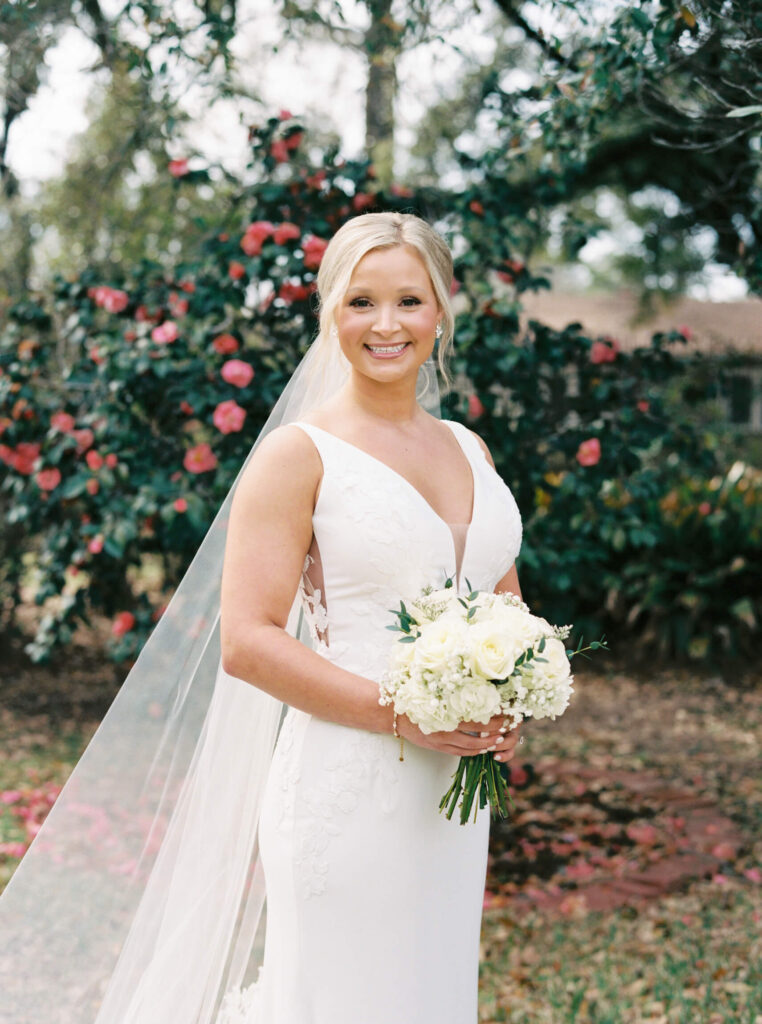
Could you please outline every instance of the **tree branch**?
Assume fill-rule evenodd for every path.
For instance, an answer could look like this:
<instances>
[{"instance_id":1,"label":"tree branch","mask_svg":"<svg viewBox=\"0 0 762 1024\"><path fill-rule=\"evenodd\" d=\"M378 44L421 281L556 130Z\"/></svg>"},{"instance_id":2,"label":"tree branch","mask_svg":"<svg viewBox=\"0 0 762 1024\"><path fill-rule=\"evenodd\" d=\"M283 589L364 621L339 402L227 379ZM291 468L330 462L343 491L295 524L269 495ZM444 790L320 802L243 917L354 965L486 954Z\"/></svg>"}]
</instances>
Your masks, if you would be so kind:
<instances>
[{"instance_id":1,"label":"tree branch","mask_svg":"<svg viewBox=\"0 0 762 1024\"><path fill-rule=\"evenodd\" d=\"M548 57L559 63L575 71L579 70L579 66L573 57L565 57L561 51L546 39L544 35L534 28L523 16L520 11L516 9L512 0L494 0L496 5L507 19L522 30L528 38L537 43Z\"/></svg>"}]
</instances>

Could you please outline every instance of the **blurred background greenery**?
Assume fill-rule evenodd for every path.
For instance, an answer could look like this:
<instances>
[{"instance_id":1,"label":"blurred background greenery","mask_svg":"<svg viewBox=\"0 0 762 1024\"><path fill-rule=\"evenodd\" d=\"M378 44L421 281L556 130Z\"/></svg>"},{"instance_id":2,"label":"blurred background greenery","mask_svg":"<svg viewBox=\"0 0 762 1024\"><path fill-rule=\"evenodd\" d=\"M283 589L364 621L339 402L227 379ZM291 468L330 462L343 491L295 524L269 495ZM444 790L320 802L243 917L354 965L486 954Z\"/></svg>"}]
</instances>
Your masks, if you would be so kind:
<instances>
[{"instance_id":1,"label":"blurred background greenery","mask_svg":"<svg viewBox=\"0 0 762 1024\"><path fill-rule=\"evenodd\" d=\"M368 209L418 211L441 228L455 251L456 354L445 412L480 431L519 503L526 528L519 569L525 594L536 610L589 636L603 632L630 658L714 660L755 656L761 610L762 279L762 23L759 5L711 0L619 3L503 0L224 3L213 0L179 3L35 0L2 4L3 134L0 140L0 466L2 630L36 662L76 642L80 628L96 623L116 660L133 659L172 593L275 398L316 331L314 282L324 242L345 219ZM33 180L14 167L12 139L45 89L47 71L64 41L88 47L86 125L72 136L57 173ZM285 110L271 99L293 54L314 83L300 109ZM354 140L345 132L344 110L363 128Z\"/></svg>"}]
</instances>

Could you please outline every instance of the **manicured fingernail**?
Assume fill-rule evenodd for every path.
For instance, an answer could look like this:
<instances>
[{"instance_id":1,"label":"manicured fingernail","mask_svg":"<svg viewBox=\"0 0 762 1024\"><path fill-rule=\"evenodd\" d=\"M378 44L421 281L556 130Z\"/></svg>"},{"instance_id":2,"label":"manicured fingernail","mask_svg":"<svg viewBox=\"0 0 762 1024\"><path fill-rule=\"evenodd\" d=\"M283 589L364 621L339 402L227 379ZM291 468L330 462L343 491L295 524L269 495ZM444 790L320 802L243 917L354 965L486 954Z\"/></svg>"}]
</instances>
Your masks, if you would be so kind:
<instances>
[{"instance_id":1,"label":"manicured fingernail","mask_svg":"<svg viewBox=\"0 0 762 1024\"><path fill-rule=\"evenodd\" d=\"M508 731L509 730L505 727L501 727L500 730L499 730L502 735L505 735Z\"/></svg>"},{"instance_id":2,"label":"manicured fingernail","mask_svg":"<svg viewBox=\"0 0 762 1024\"><path fill-rule=\"evenodd\" d=\"M479 733L480 738L484 738L490 735L488 731L484 731Z\"/></svg>"}]
</instances>

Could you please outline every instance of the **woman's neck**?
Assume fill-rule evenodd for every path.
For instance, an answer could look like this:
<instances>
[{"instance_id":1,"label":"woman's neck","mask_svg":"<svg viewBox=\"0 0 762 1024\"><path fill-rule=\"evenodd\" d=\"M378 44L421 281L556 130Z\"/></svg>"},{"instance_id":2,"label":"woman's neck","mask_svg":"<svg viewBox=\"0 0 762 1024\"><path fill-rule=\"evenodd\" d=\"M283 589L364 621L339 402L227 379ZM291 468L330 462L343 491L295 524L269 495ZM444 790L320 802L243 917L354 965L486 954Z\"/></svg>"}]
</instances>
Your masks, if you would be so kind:
<instances>
[{"instance_id":1,"label":"woman's neck","mask_svg":"<svg viewBox=\"0 0 762 1024\"><path fill-rule=\"evenodd\" d=\"M388 422L409 423L419 415L420 409L416 397L417 378L411 380L407 379L388 383L375 381L353 371L343 391L343 397L349 407L363 415Z\"/></svg>"}]
</instances>

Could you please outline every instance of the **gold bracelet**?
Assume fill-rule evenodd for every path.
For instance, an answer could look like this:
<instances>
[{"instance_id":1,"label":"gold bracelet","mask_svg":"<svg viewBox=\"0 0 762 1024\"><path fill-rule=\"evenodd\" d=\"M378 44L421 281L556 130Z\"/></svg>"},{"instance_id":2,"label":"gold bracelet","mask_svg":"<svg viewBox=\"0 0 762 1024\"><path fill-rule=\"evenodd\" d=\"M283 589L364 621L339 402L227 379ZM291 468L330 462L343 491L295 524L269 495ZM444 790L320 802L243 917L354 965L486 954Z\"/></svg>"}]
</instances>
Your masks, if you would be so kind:
<instances>
[{"instance_id":1,"label":"gold bracelet","mask_svg":"<svg viewBox=\"0 0 762 1024\"><path fill-rule=\"evenodd\" d=\"M397 727L397 711L395 710L393 714L393 733L395 737L400 739L400 753L399 760L404 762L404 738L399 733Z\"/></svg>"}]
</instances>

